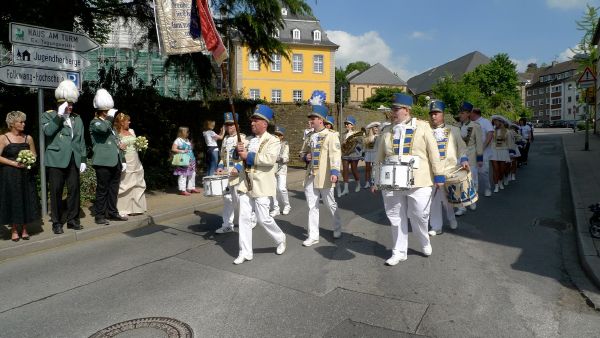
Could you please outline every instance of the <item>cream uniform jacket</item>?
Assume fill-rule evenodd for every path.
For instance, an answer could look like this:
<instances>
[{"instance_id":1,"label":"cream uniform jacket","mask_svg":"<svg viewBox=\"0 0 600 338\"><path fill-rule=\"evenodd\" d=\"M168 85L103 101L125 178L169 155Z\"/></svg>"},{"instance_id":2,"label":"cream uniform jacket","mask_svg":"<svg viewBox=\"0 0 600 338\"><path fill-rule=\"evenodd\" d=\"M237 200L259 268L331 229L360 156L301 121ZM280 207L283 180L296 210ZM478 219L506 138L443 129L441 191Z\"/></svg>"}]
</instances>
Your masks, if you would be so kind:
<instances>
[{"instance_id":1,"label":"cream uniform jacket","mask_svg":"<svg viewBox=\"0 0 600 338\"><path fill-rule=\"evenodd\" d=\"M305 183L310 175L315 176L313 183L315 189L330 189L333 185L330 179L331 175L339 176L340 172L341 152L341 148L339 138L339 133L329 129L325 128L318 132L314 132L307 136L307 140L304 143L301 152L301 157L304 159L310 152L312 158L308 165L304 181Z\"/></svg>"},{"instance_id":2,"label":"cream uniform jacket","mask_svg":"<svg viewBox=\"0 0 600 338\"><path fill-rule=\"evenodd\" d=\"M246 162L249 168L248 173L244 172L241 164L236 164L236 168L240 174L240 183L237 192L246 193L253 198L275 196L276 192L276 182L275 173L277 169L276 163L280 148L280 142L279 138L267 132L258 137L249 138L247 147L248 155ZM245 180L247 174L252 182L252 190L248 192L248 187Z\"/></svg>"},{"instance_id":3,"label":"cream uniform jacket","mask_svg":"<svg viewBox=\"0 0 600 338\"><path fill-rule=\"evenodd\" d=\"M433 129L433 135L437 142L440 159L443 164L444 170L444 174L448 174L455 170L460 162L468 161L467 152L467 148L461 136L460 131L456 126L446 125L443 127Z\"/></svg>"},{"instance_id":4,"label":"cream uniform jacket","mask_svg":"<svg viewBox=\"0 0 600 338\"><path fill-rule=\"evenodd\" d=\"M474 165L478 162L483 162L483 145L485 140L483 138L483 132L481 127L478 122L473 121L469 121L466 123L462 123L460 127L461 136L467 147L467 156L468 156L470 165Z\"/></svg>"},{"instance_id":5,"label":"cream uniform jacket","mask_svg":"<svg viewBox=\"0 0 600 338\"><path fill-rule=\"evenodd\" d=\"M236 148L237 144L237 134L235 135L229 135L225 136L222 142L220 153L220 161L217 167L223 169L230 175L232 169L235 168L235 164L242 164L243 161L237 156ZM239 184L240 178L239 176L229 176L229 185L232 186ZM240 136L242 142L247 145L247 141L245 135L241 133Z\"/></svg>"},{"instance_id":6,"label":"cream uniform jacket","mask_svg":"<svg viewBox=\"0 0 600 338\"><path fill-rule=\"evenodd\" d=\"M386 158L395 157L399 155L416 157L414 173L414 188L432 186L434 182L439 183L445 182L444 169L439 155L437 143L435 139L431 128L428 122L418 120L414 118L404 123L394 125L390 125L383 128L376 143L376 162L384 163ZM395 126L403 127L408 131L404 140L397 140Z\"/></svg>"},{"instance_id":7,"label":"cream uniform jacket","mask_svg":"<svg viewBox=\"0 0 600 338\"><path fill-rule=\"evenodd\" d=\"M276 175L278 176L283 175L287 175L287 164L289 161L289 145L287 141L282 141L284 142L280 142L280 150L278 154Z\"/></svg>"}]
</instances>

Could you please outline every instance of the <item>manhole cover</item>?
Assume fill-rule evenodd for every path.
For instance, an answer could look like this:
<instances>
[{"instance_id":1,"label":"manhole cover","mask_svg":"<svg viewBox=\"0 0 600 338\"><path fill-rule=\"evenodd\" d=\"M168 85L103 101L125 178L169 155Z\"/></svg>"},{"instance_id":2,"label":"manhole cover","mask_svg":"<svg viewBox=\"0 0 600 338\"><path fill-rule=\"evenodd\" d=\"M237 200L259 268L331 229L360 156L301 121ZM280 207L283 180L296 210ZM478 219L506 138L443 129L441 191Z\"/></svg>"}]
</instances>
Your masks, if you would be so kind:
<instances>
[{"instance_id":1,"label":"manhole cover","mask_svg":"<svg viewBox=\"0 0 600 338\"><path fill-rule=\"evenodd\" d=\"M536 218L533 223L532 225L535 226L541 226L555 229L560 230L565 230L569 227L568 223L559 219L545 218Z\"/></svg>"},{"instance_id":2,"label":"manhole cover","mask_svg":"<svg viewBox=\"0 0 600 338\"><path fill-rule=\"evenodd\" d=\"M176 338L185 337L189 338L193 337L193 332L190 326L183 322L172 318L158 317L152 317L148 318L142 318L130 320L118 323L105 328L90 336L90 338L105 338L109 337L126 338L155 338Z\"/></svg>"}]
</instances>

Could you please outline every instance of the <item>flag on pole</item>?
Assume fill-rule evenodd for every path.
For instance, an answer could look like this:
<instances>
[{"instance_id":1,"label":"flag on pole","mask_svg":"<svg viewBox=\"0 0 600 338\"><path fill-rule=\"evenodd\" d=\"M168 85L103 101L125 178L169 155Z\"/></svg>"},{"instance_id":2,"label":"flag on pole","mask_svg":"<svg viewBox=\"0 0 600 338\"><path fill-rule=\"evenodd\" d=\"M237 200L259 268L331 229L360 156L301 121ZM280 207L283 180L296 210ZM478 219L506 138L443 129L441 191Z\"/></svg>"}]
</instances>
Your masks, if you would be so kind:
<instances>
[{"instance_id":1,"label":"flag on pole","mask_svg":"<svg viewBox=\"0 0 600 338\"><path fill-rule=\"evenodd\" d=\"M208 5L208 0L196 0L200 22L201 33L207 49L212 53L216 63L220 66L224 60L228 59L228 53L217 30Z\"/></svg>"}]
</instances>

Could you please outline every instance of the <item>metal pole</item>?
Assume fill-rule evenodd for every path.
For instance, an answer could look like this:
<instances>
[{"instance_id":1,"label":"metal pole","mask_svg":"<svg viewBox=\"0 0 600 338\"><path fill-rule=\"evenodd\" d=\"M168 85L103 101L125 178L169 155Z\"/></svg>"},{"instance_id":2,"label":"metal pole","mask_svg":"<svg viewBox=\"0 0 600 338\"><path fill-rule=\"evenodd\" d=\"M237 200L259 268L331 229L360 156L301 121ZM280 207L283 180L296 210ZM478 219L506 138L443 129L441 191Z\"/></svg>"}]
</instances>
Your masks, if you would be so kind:
<instances>
[{"instance_id":1,"label":"metal pole","mask_svg":"<svg viewBox=\"0 0 600 338\"><path fill-rule=\"evenodd\" d=\"M587 102L587 96L586 98L586 103L585 122L585 140L584 149L585 151L589 151L589 109L590 107L588 103Z\"/></svg>"},{"instance_id":2,"label":"metal pole","mask_svg":"<svg viewBox=\"0 0 600 338\"><path fill-rule=\"evenodd\" d=\"M44 99L43 89L39 87L38 92L38 110L39 148L39 152L40 173L41 195L41 200L42 216L47 216L47 186L46 181L45 158L45 137L41 120L44 108L43 109Z\"/></svg>"},{"instance_id":3,"label":"metal pole","mask_svg":"<svg viewBox=\"0 0 600 338\"><path fill-rule=\"evenodd\" d=\"M339 122L338 120L339 128L339 133L340 137L342 136L343 128L343 86L340 86L340 103Z\"/></svg>"},{"instance_id":4,"label":"metal pole","mask_svg":"<svg viewBox=\"0 0 600 338\"><path fill-rule=\"evenodd\" d=\"M594 130L593 133L596 134L597 134L597 105L596 99L597 101L597 95L596 80L594 80L594 88L593 86L594 93L593 100L594 98L593 107L593 119L594 123L593 126Z\"/></svg>"}]
</instances>

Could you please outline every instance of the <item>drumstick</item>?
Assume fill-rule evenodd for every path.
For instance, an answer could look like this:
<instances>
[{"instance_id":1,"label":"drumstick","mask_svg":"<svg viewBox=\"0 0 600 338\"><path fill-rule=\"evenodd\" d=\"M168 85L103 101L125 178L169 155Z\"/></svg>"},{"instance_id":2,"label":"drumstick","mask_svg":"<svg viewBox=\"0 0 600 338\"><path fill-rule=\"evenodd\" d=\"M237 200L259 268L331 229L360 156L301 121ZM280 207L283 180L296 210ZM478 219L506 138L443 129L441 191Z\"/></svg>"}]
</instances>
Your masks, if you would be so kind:
<instances>
[{"instance_id":1,"label":"drumstick","mask_svg":"<svg viewBox=\"0 0 600 338\"><path fill-rule=\"evenodd\" d=\"M448 174L447 176L452 176L452 175L457 173L458 172L464 168L461 167L456 170Z\"/></svg>"}]
</instances>

